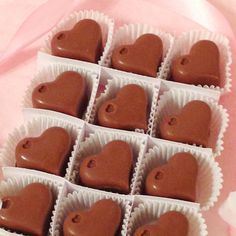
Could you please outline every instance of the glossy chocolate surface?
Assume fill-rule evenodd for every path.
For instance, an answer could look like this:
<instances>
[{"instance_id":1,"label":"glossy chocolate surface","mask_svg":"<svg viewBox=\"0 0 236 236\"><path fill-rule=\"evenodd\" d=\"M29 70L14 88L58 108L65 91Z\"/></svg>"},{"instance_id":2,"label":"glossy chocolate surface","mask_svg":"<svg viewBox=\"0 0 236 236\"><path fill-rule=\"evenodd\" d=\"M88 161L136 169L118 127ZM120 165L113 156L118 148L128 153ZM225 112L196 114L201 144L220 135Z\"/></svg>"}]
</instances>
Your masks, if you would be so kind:
<instances>
[{"instance_id":1,"label":"glossy chocolate surface","mask_svg":"<svg viewBox=\"0 0 236 236\"><path fill-rule=\"evenodd\" d=\"M73 144L72 142L72 138L68 132L64 128L58 127L51 127L43 132L40 137L29 137L25 138L18 143L15 150L16 162L16 166L26 168L38 170L46 172L57 175L61 175L65 174L65 168L70 156L72 149Z\"/></svg>"},{"instance_id":2,"label":"glossy chocolate surface","mask_svg":"<svg viewBox=\"0 0 236 236\"><path fill-rule=\"evenodd\" d=\"M53 195L49 187L43 184L39 183L33 183L28 185L19 192L11 196L6 196L2 198L2 207L0 210L0 227L16 232L22 233L26 235L43 236L47 235L49 227L50 219L52 213L53 205Z\"/></svg>"},{"instance_id":3,"label":"glossy chocolate surface","mask_svg":"<svg viewBox=\"0 0 236 236\"><path fill-rule=\"evenodd\" d=\"M64 222L63 227L64 236L79 236L77 235L90 236L100 235L107 236L116 236L119 229L121 223L122 215L121 209L118 203L112 200L108 199L104 199L97 202L89 209L83 210L79 210L69 213L66 218Z\"/></svg>"},{"instance_id":4,"label":"glossy chocolate surface","mask_svg":"<svg viewBox=\"0 0 236 236\"><path fill-rule=\"evenodd\" d=\"M113 68L125 71L148 76L155 77L157 76L157 72L162 60L163 52L163 46L161 38L153 34L144 34L137 39L132 45L122 45L115 49L114 49L111 60L112 66Z\"/></svg>"},{"instance_id":5,"label":"glossy chocolate surface","mask_svg":"<svg viewBox=\"0 0 236 236\"><path fill-rule=\"evenodd\" d=\"M146 224L140 227L135 231L134 236L186 236L188 235L189 227L189 223L186 217L182 213L175 211L169 211L161 216L157 221L149 224Z\"/></svg>"},{"instance_id":6,"label":"glossy chocolate surface","mask_svg":"<svg viewBox=\"0 0 236 236\"><path fill-rule=\"evenodd\" d=\"M160 137L164 139L183 143L200 145L204 147L208 147L208 140L210 135L211 113L211 109L208 104L202 101L198 100L194 100L186 104L181 110L178 114L172 114L174 116L164 117L160 124L159 128L160 132Z\"/></svg>"},{"instance_id":7,"label":"glossy chocolate surface","mask_svg":"<svg viewBox=\"0 0 236 236\"><path fill-rule=\"evenodd\" d=\"M87 157L81 162L79 170L79 175L80 181L83 185L94 188L113 191L128 194L130 191L130 177L132 169L133 161L133 154L132 147L127 143L123 141L119 140L115 140L108 143L104 146L100 153Z\"/></svg>"},{"instance_id":8,"label":"glossy chocolate surface","mask_svg":"<svg viewBox=\"0 0 236 236\"><path fill-rule=\"evenodd\" d=\"M146 178L145 185L145 190L146 194L155 196L171 198L189 201L196 202L196 185L198 170L198 165L197 161L194 156L189 153L176 153L165 165L158 166L151 170L148 174Z\"/></svg>"},{"instance_id":9,"label":"glossy chocolate surface","mask_svg":"<svg viewBox=\"0 0 236 236\"><path fill-rule=\"evenodd\" d=\"M73 116L77 117L82 118L84 112L86 108L88 99L87 92L87 87L86 80L79 73L72 71L66 71L61 74L53 81L39 84L34 90L32 94L32 102L34 108L38 108L51 110L63 113Z\"/></svg>"},{"instance_id":10,"label":"glossy chocolate surface","mask_svg":"<svg viewBox=\"0 0 236 236\"><path fill-rule=\"evenodd\" d=\"M194 44L191 49L189 54L185 55L175 58L172 64L172 79L177 82L197 85L220 86L220 57L219 50L217 46L213 41L205 40L201 40Z\"/></svg>"},{"instance_id":11,"label":"glossy chocolate surface","mask_svg":"<svg viewBox=\"0 0 236 236\"><path fill-rule=\"evenodd\" d=\"M140 129L147 130L148 104L148 99L147 95L145 91L141 86L134 84L129 84L120 89L116 95L116 97L105 102L99 107L98 112L98 123L99 125L111 128L130 130Z\"/></svg>"}]
</instances>

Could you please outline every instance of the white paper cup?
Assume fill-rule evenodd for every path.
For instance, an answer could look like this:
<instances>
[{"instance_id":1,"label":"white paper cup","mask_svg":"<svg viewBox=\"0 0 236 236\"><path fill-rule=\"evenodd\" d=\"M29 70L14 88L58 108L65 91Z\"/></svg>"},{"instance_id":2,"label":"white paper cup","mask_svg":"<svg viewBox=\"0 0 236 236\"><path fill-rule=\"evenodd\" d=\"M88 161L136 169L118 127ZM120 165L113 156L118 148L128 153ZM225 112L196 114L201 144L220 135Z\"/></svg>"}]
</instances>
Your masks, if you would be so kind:
<instances>
[{"instance_id":1,"label":"white paper cup","mask_svg":"<svg viewBox=\"0 0 236 236\"><path fill-rule=\"evenodd\" d=\"M169 201L162 198L158 198L154 200L148 200L144 198L140 197L135 197L135 205L138 205L132 211L128 226L128 231L127 235L132 236L136 229L145 224L151 223L158 220L160 216L170 211L176 211L181 213L186 216L189 223L189 229L188 236L207 236L207 227L201 213L198 212L198 209L188 205L188 204L177 202L179 201Z\"/></svg>"},{"instance_id":2,"label":"white paper cup","mask_svg":"<svg viewBox=\"0 0 236 236\"><path fill-rule=\"evenodd\" d=\"M75 158L71 161L69 165L72 168L67 170L68 174L68 180L74 183L79 182L79 167L81 162L87 157L99 153L106 144L114 140L121 140L126 142L131 145L133 152L133 160L132 175L130 183L130 190L131 190L130 194L134 193L133 192L133 185L136 178L136 171L143 156L145 151L146 143L146 136L140 134L125 132L119 132L112 130L98 128L94 132L90 132L85 138L84 136L84 141L80 144L78 150L75 154Z\"/></svg>"},{"instance_id":3,"label":"white paper cup","mask_svg":"<svg viewBox=\"0 0 236 236\"><path fill-rule=\"evenodd\" d=\"M210 136L208 140L208 146L213 149L213 154L215 157L220 155L223 149L223 140L224 134L228 125L229 120L228 118L228 114L226 110L223 106L216 103L214 99L209 98L208 96L203 93L194 92L194 90L191 91L182 89L173 89L164 93L160 98L158 102L157 113L157 118L154 122L153 129L151 135L156 137L156 130L162 119L165 117L178 114L183 107L189 102L195 100L200 100L207 103L210 106L212 114L211 124L210 131Z\"/></svg>"},{"instance_id":4,"label":"white paper cup","mask_svg":"<svg viewBox=\"0 0 236 236\"><path fill-rule=\"evenodd\" d=\"M142 35L144 34L151 33L156 35L160 37L163 43L163 57L162 62L158 70L157 75L158 77L158 74L165 70L169 56L171 50L174 42L174 39L172 35L150 26L143 24L129 24L127 25L122 26L116 30L114 34L114 38L105 57L105 58L103 66L108 67L112 66L111 65L111 59L113 50L118 47L122 45L129 44L133 44L136 40L138 38Z\"/></svg>"},{"instance_id":5,"label":"white paper cup","mask_svg":"<svg viewBox=\"0 0 236 236\"><path fill-rule=\"evenodd\" d=\"M190 145L180 144L174 142L157 139L152 138L149 142L151 143L148 147L148 151L145 156L142 160L138 169L137 174L136 182L134 184L134 194L143 194L142 190L145 184L145 180L149 172L156 167L167 163L171 158L174 154L181 152L186 152L192 154L196 159L198 163L198 174L196 186L197 193L196 198L196 203L200 203L200 208L205 211L214 205L215 202L217 202L222 186L223 181L223 177L221 169L218 164L213 158L212 153L210 149L204 150L200 150L197 148L192 148Z\"/></svg>"},{"instance_id":6,"label":"white paper cup","mask_svg":"<svg viewBox=\"0 0 236 236\"><path fill-rule=\"evenodd\" d=\"M170 67L173 60L175 58L189 53L191 48L197 41L204 40L210 40L214 42L218 46L220 54L220 71L222 84L219 88L219 86L198 85L199 87L209 88L217 90L222 94L230 91L231 87L231 70L232 58L232 54L228 38L223 35L214 32L206 31L193 30L193 31L186 32L181 35L176 39L174 44L173 49L170 54L169 60L167 64L168 64L166 68L168 68L163 76L164 79L167 78L170 71Z\"/></svg>"},{"instance_id":7,"label":"white paper cup","mask_svg":"<svg viewBox=\"0 0 236 236\"><path fill-rule=\"evenodd\" d=\"M58 76L64 72L69 71L73 71L77 72L84 78L85 78L87 86L88 102L85 111L83 115L83 119L87 122L90 118L91 113L92 109L96 96L98 88L99 82L98 74L80 68L76 66L63 63L59 63L61 64L52 64L44 68L38 72L27 89L23 100L23 107L26 108L31 108L33 107L32 100L32 95L33 91L39 84L47 82L51 82L55 80Z\"/></svg>"},{"instance_id":8,"label":"white paper cup","mask_svg":"<svg viewBox=\"0 0 236 236\"><path fill-rule=\"evenodd\" d=\"M63 229L63 223L65 219L69 212L79 210L87 209L91 207L95 203L100 200L105 199L111 199L119 204L121 208L122 212L122 217L121 232L118 234L123 236L126 235L127 226L132 204L131 198L128 198L122 195L109 193L101 191L98 191L87 188L77 186L74 190L65 197L63 199L61 203L58 207L55 213L56 217L53 218L55 219L54 224L53 235L57 236L62 235Z\"/></svg>"},{"instance_id":9,"label":"white paper cup","mask_svg":"<svg viewBox=\"0 0 236 236\"><path fill-rule=\"evenodd\" d=\"M113 34L114 28L114 24L113 19L110 18L104 14L100 12L91 10L85 10L83 11L75 12L66 18L65 18L49 33L48 37L45 42L45 45L39 51L43 53L50 54L51 58L52 63L57 57L52 55L51 50L51 41L54 35L59 32L72 29L75 24L84 19L91 19L96 21L100 26L102 31L104 48L103 53L98 62L99 66L104 64L105 56L106 55L112 41ZM64 58L65 62L67 61L67 58ZM78 60L74 60L72 61L77 61L78 63ZM91 63L86 62L90 65ZM68 59L71 60L73 59Z\"/></svg>"}]
</instances>

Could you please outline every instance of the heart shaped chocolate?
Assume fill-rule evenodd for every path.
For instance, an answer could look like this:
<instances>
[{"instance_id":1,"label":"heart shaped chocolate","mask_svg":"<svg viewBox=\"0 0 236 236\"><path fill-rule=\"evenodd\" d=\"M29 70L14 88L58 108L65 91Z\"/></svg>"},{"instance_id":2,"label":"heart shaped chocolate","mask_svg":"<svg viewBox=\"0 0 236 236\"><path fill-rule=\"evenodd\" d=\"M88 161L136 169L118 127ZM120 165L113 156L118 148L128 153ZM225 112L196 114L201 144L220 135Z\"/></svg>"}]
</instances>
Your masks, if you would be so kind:
<instances>
[{"instance_id":1,"label":"heart shaped chocolate","mask_svg":"<svg viewBox=\"0 0 236 236\"><path fill-rule=\"evenodd\" d=\"M102 39L102 33L100 25L96 21L89 19L85 19L78 22L71 30L58 32L53 38L51 42L51 50L53 55L57 56L86 61L94 63L97 63L102 54L103 50Z\"/></svg>"},{"instance_id":2,"label":"heart shaped chocolate","mask_svg":"<svg viewBox=\"0 0 236 236\"><path fill-rule=\"evenodd\" d=\"M28 185L19 192L13 196L6 196L1 199L2 203L2 207L0 210L0 227L2 227L12 231L22 233L26 235L44 236L47 235L48 230L53 206L53 196L51 191L48 187L43 184L39 183L33 183Z\"/></svg>"},{"instance_id":3,"label":"heart shaped chocolate","mask_svg":"<svg viewBox=\"0 0 236 236\"><path fill-rule=\"evenodd\" d=\"M147 95L145 91L141 86L134 84L129 84L120 89L115 98L104 102L98 110L98 124L102 126L113 128L129 130L142 129L146 131L147 129L147 119L148 99Z\"/></svg>"},{"instance_id":4,"label":"heart shaped chocolate","mask_svg":"<svg viewBox=\"0 0 236 236\"><path fill-rule=\"evenodd\" d=\"M189 54L181 56L177 58L173 61L172 68L172 79L178 82L197 85L205 85L212 86L210 85L219 86L220 84L220 57L219 50L217 46L214 42L207 40L201 40L194 44L191 49Z\"/></svg>"},{"instance_id":5,"label":"heart shaped chocolate","mask_svg":"<svg viewBox=\"0 0 236 236\"><path fill-rule=\"evenodd\" d=\"M155 77L157 76L157 72L162 60L163 51L163 47L162 40L157 36L153 34L144 34L137 39L132 45L124 45L120 46L114 50L112 55L111 62L113 68L125 71L148 76Z\"/></svg>"},{"instance_id":6,"label":"heart shaped chocolate","mask_svg":"<svg viewBox=\"0 0 236 236\"><path fill-rule=\"evenodd\" d=\"M145 190L146 194L156 196L163 197L172 198L195 202L196 198L196 184L198 172L198 164L194 156L189 153L183 153L177 153L169 160L167 164L161 166L157 166L149 172L146 178L145 185Z\"/></svg>"},{"instance_id":7,"label":"heart shaped chocolate","mask_svg":"<svg viewBox=\"0 0 236 236\"><path fill-rule=\"evenodd\" d=\"M69 213L64 222L63 227L64 236L78 236L76 235L91 236L99 235L108 236L113 236L117 235L121 222L122 213L120 207L118 203L109 199L104 199L95 203L90 209L74 211Z\"/></svg>"},{"instance_id":8,"label":"heart shaped chocolate","mask_svg":"<svg viewBox=\"0 0 236 236\"><path fill-rule=\"evenodd\" d=\"M57 175L63 175L65 171L65 167L69 158L72 148L72 139L68 132L64 129L60 127L52 127L43 132L41 136L34 138L31 137L25 138L18 143L15 150L16 162L16 166L25 168L34 169L46 172Z\"/></svg>"},{"instance_id":9,"label":"heart shaped chocolate","mask_svg":"<svg viewBox=\"0 0 236 236\"><path fill-rule=\"evenodd\" d=\"M200 145L204 147L208 147L208 140L210 135L211 113L211 109L208 104L202 101L198 100L194 100L186 104L182 109L178 115L166 117L161 121L159 129L160 129L160 137L164 139L183 143Z\"/></svg>"},{"instance_id":10,"label":"heart shaped chocolate","mask_svg":"<svg viewBox=\"0 0 236 236\"><path fill-rule=\"evenodd\" d=\"M171 211L164 214L155 222L151 224L147 224L140 227L135 231L134 236L182 236L186 236L188 235L189 225L187 218L182 213L175 211Z\"/></svg>"},{"instance_id":11,"label":"heart shaped chocolate","mask_svg":"<svg viewBox=\"0 0 236 236\"><path fill-rule=\"evenodd\" d=\"M72 71L67 71L59 75L54 81L40 84L35 88L32 94L32 99L33 107L38 108L51 110L64 113L73 116L79 117L81 118L85 109L87 105L87 89L86 80L79 73Z\"/></svg>"},{"instance_id":12,"label":"heart shaped chocolate","mask_svg":"<svg viewBox=\"0 0 236 236\"><path fill-rule=\"evenodd\" d=\"M115 140L110 142L104 146L101 152L95 155L89 156L84 159L80 164L79 173L80 180L83 185L94 188L101 189L116 191L120 193L129 193L130 189L130 178L133 161L133 156L132 147L127 143L123 141L119 140Z\"/></svg>"}]
</instances>

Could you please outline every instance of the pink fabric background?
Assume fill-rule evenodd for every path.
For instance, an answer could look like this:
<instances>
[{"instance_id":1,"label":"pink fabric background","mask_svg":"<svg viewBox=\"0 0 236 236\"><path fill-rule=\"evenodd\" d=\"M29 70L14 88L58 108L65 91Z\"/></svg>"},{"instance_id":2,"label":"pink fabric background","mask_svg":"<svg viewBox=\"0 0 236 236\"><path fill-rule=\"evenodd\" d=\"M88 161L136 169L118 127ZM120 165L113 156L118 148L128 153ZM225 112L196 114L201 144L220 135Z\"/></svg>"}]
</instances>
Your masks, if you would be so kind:
<instances>
[{"instance_id":1,"label":"pink fabric background","mask_svg":"<svg viewBox=\"0 0 236 236\"><path fill-rule=\"evenodd\" d=\"M9 65L8 70L0 70L0 146L4 142L9 132L22 123L21 103L24 92L26 88L36 71L36 52L39 46L43 44L43 38L22 52L20 57L16 57L15 61ZM225 199L230 191L236 190L236 159L234 156L236 149L235 143L236 137L236 118L235 114L236 108L236 85L233 80L232 94L222 97L221 102L228 110L230 114L230 126L225 137L225 149L222 155L218 160L223 170L224 176L224 187L219 201L214 208L204 214L208 225L209 236L221 236L230 235L230 231L226 223L222 221L217 212L218 208ZM157 12L153 6L158 6L158 0L137 0L135 4L131 4L131 0L103 0L99 1L89 0L80 1L79 9L97 9L105 12L114 17L119 24L126 22L142 22L153 25L158 25L158 17L164 16L165 12ZM47 0L0 0L0 29L1 35L0 42L0 55L20 25L29 14L38 6ZM236 23L236 0L210 0L226 17L231 24L236 35L236 30L233 25ZM170 18L162 28L169 30L173 27L173 19ZM188 29L198 27L193 24L189 24L184 28ZM236 232L231 231L231 235L236 235ZM134 9L131 13L130 6ZM236 75L234 67L233 69L234 75Z\"/></svg>"}]
</instances>

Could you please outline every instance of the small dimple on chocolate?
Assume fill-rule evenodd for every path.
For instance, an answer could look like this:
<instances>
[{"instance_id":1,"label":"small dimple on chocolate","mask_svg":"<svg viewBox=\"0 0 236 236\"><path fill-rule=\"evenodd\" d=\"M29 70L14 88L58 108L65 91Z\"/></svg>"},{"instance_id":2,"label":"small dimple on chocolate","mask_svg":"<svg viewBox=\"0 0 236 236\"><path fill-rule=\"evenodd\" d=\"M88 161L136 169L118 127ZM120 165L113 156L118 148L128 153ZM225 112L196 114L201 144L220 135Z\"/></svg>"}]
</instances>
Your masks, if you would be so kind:
<instances>
[{"instance_id":1,"label":"small dimple on chocolate","mask_svg":"<svg viewBox=\"0 0 236 236\"><path fill-rule=\"evenodd\" d=\"M105 110L107 113L110 113L114 111L114 106L112 104L108 104Z\"/></svg>"},{"instance_id":2,"label":"small dimple on chocolate","mask_svg":"<svg viewBox=\"0 0 236 236\"><path fill-rule=\"evenodd\" d=\"M127 54L128 50L126 47L124 47L120 49L119 53L122 55Z\"/></svg>"},{"instance_id":3,"label":"small dimple on chocolate","mask_svg":"<svg viewBox=\"0 0 236 236\"><path fill-rule=\"evenodd\" d=\"M88 168L92 168L96 166L96 161L94 160L90 160L87 165Z\"/></svg>"},{"instance_id":4,"label":"small dimple on chocolate","mask_svg":"<svg viewBox=\"0 0 236 236\"><path fill-rule=\"evenodd\" d=\"M44 93L46 91L46 87L47 86L43 85L39 87L38 92L40 93Z\"/></svg>"},{"instance_id":5,"label":"small dimple on chocolate","mask_svg":"<svg viewBox=\"0 0 236 236\"><path fill-rule=\"evenodd\" d=\"M72 218L72 222L75 223L79 223L80 221L80 215L77 214Z\"/></svg>"},{"instance_id":6,"label":"small dimple on chocolate","mask_svg":"<svg viewBox=\"0 0 236 236\"><path fill-rule=\"evenodd\" d=\"M148 230L144 230L141 234L141 236L150 236L150 232Z\"/></svg>"},{"instance_id":7,"label":"small dimple on chocolate","mask_svg":"<svg viewBox=\"0 0 236 236\"><path fill-rule=\"evenodd\" d=\"M170 119L168 123L170 126L178 124L177 123L177 119L174 117L170 118Z\"/></svg>"},{"instance_id":8,"label":"small dimple on chocolate","mask_svg":"<svg viewBox=\"0 0 236 236\"><path fill-rule=\"evenodd\" d=\"M187 58L182 58L181 62L180 63L181 65L185 65L189 63L189 59Z\"/></svg>"},{"instance_id":9,"label":"small dimple on chocolate","mask_svg":"<svg viewBox=\"0 0 236 236\"><path fill-rule=\"evenodd\" d=\"M65 38L65 33L60 33L57 37L58 40L61 40Z\"/></svg>"},{"instance_id":10,"label":"small dimple on chocolate","mask_svg":"<svg viewBox=\"0 0 236 236\"><path fill-rule=\"evenodd\" d=\"M158 180L162 179L163 177L163 173L160 171L158 171L155 175L155 179Z\"/></svg>"},{"instance_id":11,"label":"small dimple on chocolate","mask_svg":"<svg viewBox=\"0 0 236 236\"><path fill-rule=\"evenodd\" d=\"M8 199L4 199L2 202L2 209L8 209L10 207L11 203L12 202Z\"/></svg>"},{"instance_id":12,"label":"small dimple on chocolate","mask_svg":"<svg viewBox=\"0 0 236 236\"><path fill-rule=\"evenodd\" d=\"M26 149L30 148L31 144L32 143L28 140L26 140L24 144L21 146L25 149Z\"/></svg>"}]
</instances>

